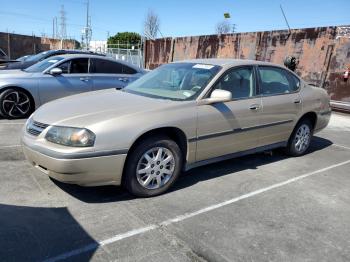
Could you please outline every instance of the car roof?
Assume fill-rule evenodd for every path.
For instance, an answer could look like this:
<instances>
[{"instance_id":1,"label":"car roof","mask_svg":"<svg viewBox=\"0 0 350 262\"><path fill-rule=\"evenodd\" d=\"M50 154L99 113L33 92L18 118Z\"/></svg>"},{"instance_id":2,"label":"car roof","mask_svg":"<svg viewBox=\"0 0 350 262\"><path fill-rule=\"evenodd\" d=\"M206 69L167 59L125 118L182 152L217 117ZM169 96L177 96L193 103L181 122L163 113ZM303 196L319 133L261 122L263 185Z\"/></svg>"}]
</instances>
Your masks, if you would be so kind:
<instances>
[{"instance_id":1,"label":"car roof","mask_svg":"<svg viewBox=\"0 0 350 262\"><path fill-rule=\"evenodd\" d=\"M94 54L80 53L72 53L68 54L63 54L57 55L57 56L65 58L74 58L72 57L77 58L81 57L84 58L96 58L96 57L104 59L111 59L108 57L101 56L103 57Z\"/></svg>"},{"instance_id":2,"label":"car roof","mask_svg":"<svg viewBox=\"0 0 350 262\"><path fill-rule=\"evenodd\" d=\"M99 53L88 50L71 49L51 49L53 50L48 50L45 52L59 52L76 53L80 53L95 54L104 55L101 53Z\"/></svg>"},{"instance_id":3,"label":"car roof","mask_svg":"<svg viewBox=\"0 0 350 262\"><path fill-rule=\"evenodd\" d=\"M259 61L255 60L241 59L221 58L209 58L205 59L193 59L181 61L176 62L192 63L207 64L221 66L225 67L228 66L250 65L266 65L282 67L281 65L275 64L268 62Z\"/></svg>"},{"instance_id":4,"label":"car roof","mask_svg":"<svg viewBox=\"0 0 350 262\"><path fill-rule=\"evenodd\" d=\"M113 62L117 62L121 64L123 64L136 70L139 72L142 71L141 69L134 65L125 61L121 60L114 59L110 57L104 56L100 56L93 54L61 54L63 55L59 55L51 57L51 58L56 57L63 57L64 59L73 58L95 58L112 61Z\"/></svg>"}]
</instances>

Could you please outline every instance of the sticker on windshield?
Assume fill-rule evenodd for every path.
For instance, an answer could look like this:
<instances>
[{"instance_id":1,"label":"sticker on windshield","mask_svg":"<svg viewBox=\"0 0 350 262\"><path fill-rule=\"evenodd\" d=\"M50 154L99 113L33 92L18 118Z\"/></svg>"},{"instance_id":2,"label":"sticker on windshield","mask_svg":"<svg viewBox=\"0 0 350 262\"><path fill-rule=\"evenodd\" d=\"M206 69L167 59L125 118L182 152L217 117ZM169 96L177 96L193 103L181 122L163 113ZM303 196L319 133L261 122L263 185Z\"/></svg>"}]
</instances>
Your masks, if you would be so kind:
<instances>
[{"instance_id":1,"label":"sticker on windshield","mask_svg":"<svg viewBox=\"0 0 350 262\"><path fill-rule=\"evenodd\" d=\"M48 63L54 63L58 62L58 60L49 60Z\"/></svg>"},{"instance_id":2,"label":"sticker on windshield","mask_svg":"<svg viewBox=\"0 0 350 262\"><path fill-rule=\"evenodd\" d=\"M192 67L194 68L201 69L205 69L209 70L213 68L215 66L211 65L201 64L197 64Z\"/></svg>"},{"instance_id":3,"label":"sticker on windshield","mask_svg":"<svg viewBox=\"0 0 350 262\"><path fill-rule=\"evenodd\" d=\"M189 93L191 92L185 91L183 93L184 96L189 97L193 94Z\"/></svg>"}]
</instances>

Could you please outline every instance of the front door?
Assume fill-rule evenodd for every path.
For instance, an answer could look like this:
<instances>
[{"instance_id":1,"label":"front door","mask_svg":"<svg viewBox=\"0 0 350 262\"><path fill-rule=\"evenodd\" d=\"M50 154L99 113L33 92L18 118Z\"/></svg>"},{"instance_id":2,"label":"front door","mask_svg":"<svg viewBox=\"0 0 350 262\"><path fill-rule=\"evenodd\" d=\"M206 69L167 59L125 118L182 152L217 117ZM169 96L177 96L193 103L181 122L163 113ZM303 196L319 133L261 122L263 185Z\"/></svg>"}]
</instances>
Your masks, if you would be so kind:
<instances>
[{"instance_id":1,"label":"front door","mask_svg":"<svg viewBox=\"0 0 350 262\"><path fill-rule=\"evenodd\" d=\"M232 101L222 103L218 103L210 105L202 105L198 106L197 150L196 161L199 161L211 158L223 156L228 154L251 149L256 147L259 137L259 131L256 127L260 124L260 111L262 107L261 98L257 96L256 83L254 69L252 66L247 66L229 69L214 86L212 90L219 89L227 90L231 92L233 97Z\"/></svg>"},{"instance_id":2,"label":"front door","mask_svg":"<svg viewBox=\"0 0 350 262\"><path fill-rule=\"evenodd\" d=\"M66 61L65 61L58 66L56 66L62 70L62 74L56 75L44 74L39 83L39 94L42 105L43 104L48 102L59 98L76 94L84 92L92 91L92 83L89 73L88 75L89 62L89 58L78 58Z\"/></svg>"}]
</instances>

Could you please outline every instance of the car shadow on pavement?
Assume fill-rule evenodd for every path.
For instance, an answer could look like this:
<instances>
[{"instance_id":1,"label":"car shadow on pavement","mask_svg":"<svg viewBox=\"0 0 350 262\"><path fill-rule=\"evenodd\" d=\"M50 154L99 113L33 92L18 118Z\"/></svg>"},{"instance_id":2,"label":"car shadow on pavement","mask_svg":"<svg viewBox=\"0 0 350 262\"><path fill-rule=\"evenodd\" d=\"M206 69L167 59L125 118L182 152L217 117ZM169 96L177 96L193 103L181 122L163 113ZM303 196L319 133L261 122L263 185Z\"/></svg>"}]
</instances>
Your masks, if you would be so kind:
<instances>
[{"instance_id":1,"label":"car shadow on pavement","mask_svg":"<svg viewBox=\"0 0 350 262\"><path fill-rule=\"evenodd\" d=\"M65 252L80 248L89 245L90 249L78 258L86 261L90 260L99 245L72 216L67 208L41 207L32 207L9 205L0 204L0 261L42 261L49 260Z\"/></svg>"},{"instance_id":2,"label":"car shadow on pavement","mask_svg":"<svg viewBox=\"0 0 350 262\"><path fill-rule=\"evenodd\" d=\"M213 179L237 172L249 169L257 169L258 167L288 158L282 151L282 149L278 149L271 152L266 152L249 155L220 162L196 168L182 174L174 186L170 190L170 192L180 190L191 186L201 181ZM121 187L112 186L92 187L83 187L61 183L52 179L53 182L65 192L84 202L91 203L101 203L123 201L127 201L135 198L124 189ZM334 144L329 140L317 136L313 138L308 154L324 149Z\"/></svg>"},{"instance_id":3,"label":"car shadow on pavement","mask_svg":"<svg viewBox=\"0 0 350 262\"><path fill-rule=\"evenodd\" d=\"M262 166L283 160L289 158L283 151L283 149L275 149L277 150L268 151L249 155L231 159L208 165L196 168L185 173L179 179L172 189L169 191L175 191L183 189L191 186L197 183L202 181L214 179L220 177L245 170L252 169L258 169L259 166ZM310 148L307 154L313 153L317 151L325 149L333 144L330 140L319 137L314 137L310 146Z\"/></svg>"},{"instance_id":4,"label":"car shadow on pavement","mask_svg":"<svg viewBox=\"0 0 350 262\"><path fill-rule=\"evenodd\" d=\"M70 195L84 202L89 203L98 203L119 202L134 199L134 197L130 194L123 188L119 186L108 186L88 187L84 187L76 185L68 184L60 182L51 178L50 178L58 187Z\"/></svg>"}]
</instances>

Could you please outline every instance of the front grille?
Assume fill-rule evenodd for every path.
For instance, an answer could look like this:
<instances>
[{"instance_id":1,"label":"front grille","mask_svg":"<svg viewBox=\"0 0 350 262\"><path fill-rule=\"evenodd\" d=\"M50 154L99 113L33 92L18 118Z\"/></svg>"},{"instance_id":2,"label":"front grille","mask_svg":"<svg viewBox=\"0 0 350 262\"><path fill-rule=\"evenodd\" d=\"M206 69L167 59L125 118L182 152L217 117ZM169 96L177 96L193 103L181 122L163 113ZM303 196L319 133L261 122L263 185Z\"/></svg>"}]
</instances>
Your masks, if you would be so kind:
<instances>
[{"instance_id":1,"label":"front grille","mask_svg":"<svg viewBox=\"0 0 350 262\"><path fill-rule=\"evenodd\" d=\"M27 130L28 133L34 136L37 136L41 134L41 132L30 128Z\"/></svg>"},{"instance_id":2,"label":"front grille","mask_svg":"<svg viewBox=\"0 0 350 262\"><path fill-rule=\"evenodd\" d=\"M33 124L35 126L44 130L45 129L49 126L49 125L34 121Z\"/></svg>"},{"instance_id":3,"label":"front grille","mask_svg":"<svg viewBox=\"0 0 350 262\"><path fill-rule=\"evenodd\" d=\"M35 121L33 121L33 120L29 122L26 129L28 133L34 136L39 136L49 125Z\"/></svg>"}]
</instances>

